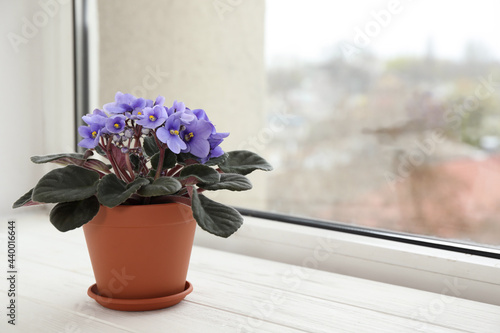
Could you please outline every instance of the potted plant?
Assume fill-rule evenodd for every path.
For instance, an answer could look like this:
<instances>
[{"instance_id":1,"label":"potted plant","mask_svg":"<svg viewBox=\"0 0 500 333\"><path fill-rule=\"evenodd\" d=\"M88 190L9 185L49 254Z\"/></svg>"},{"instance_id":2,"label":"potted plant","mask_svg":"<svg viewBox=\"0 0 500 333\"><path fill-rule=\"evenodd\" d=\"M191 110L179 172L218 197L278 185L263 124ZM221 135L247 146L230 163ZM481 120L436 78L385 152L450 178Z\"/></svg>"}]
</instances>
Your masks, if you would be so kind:
<instances>
[{"instance_id":1,"label":"potted plant","mask_svg":"<svg viewBox=\"0 0 500 333\"><path fill-rule=\"evenodd\" d=\"M226 190L241 191L252 189L251 182L244 176L258 169L267 171L272 170L271 165L255 153L243 150L225 153L219 146L230 133L218 133L203 109L188 109L183 103L175 101L171 107L164 106L165 97L159 96L153 101L118 92L114 102L105 104L102 109L96 109L82 118L87 125L79 127L78 132L83 138L78 145L86 149L84 153L69 153L31 157L35 164L51 162L65 166L53 170L44 175L33 188L15 202L12 208L48 203L55 204L50 213L50 221L61 232L83 227L96 281L87 293L103 306L120 310L148 310L166 307L180 302L193 288L186 279L196 223L203 229L217 236L228 237L240 227L243 221L238 211L233 208L216 202L203 195L204 191Z\"/></svg>"}]
</instances>

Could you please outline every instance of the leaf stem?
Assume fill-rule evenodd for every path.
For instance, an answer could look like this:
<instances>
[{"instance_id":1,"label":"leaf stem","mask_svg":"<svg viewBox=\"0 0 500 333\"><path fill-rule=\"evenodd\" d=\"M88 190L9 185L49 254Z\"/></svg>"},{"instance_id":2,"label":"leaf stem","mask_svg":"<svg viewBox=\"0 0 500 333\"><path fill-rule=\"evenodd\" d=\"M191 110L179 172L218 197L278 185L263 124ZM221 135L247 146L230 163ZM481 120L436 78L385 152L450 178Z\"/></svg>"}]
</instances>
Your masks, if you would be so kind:
<instances>
[{"instance_id":1,"label":"leaf stem","mask_svg":"<svg viewBox=\"0 0 500 333\"><path fill-rule=\"evenodd\" d=\"M130 172L131 177L131 181L133 181L135 180L135 176L131 163L130 158L128 153L126 153L125 156L125 160L127 167L129 174Z\"/></svg>"},{"instance_id":2,"label":"leaf stem","mask_svg":"<svg viewBox=\"0 0 500 333\"><path fill-rule=\"evenodd\" d=\"M158 140L157 136L155 131L152 131L153 136L158 147L160 151L160 154L157 168L155 176L155 180L159 178L161 175L163 167L163 162L164 160L166 147L164 147L163 143Z\"/></svg>"},{"instance_id":3,"label":"leaf stem","mask_svg":"<svg viewBox=\"0 0 500 333\"><path fill-rule=\"evenodd\" d=\"M172 177L177 175L181 170L183 167L182 165L178 164L172 168L168 171L167 176L172 176Z\"/></svg>"},{"instance_id":4,"label":"leaf stem","mask_svg":"<svg viewBox=\"0 0 500 333\"><path fill-rule=\"evenodd\" d=\"M110 151L111 140L107 139L106 140L105 142L104 142L106 146L104 148L104 144L103 147L102 147L106 155L106 156L110 162L111 165L118 177L122 178L114 160Z\"/></svg>"},{"instance_id":5,"label":"leaf stem","mask_svg":"<svg viewBox=\"0 0 500 333\"><path fill-rule=\"evenodd\" d=\"M115 171L115 173L118 177L126 182L131 182L132 180L131 179L126 172L124 172L117 166L116 161L112 152L111 148L112 140L108 138L105 151L106 155L112 166Z\"/></svg>"},{"instance_id":6,"label":"leaf stem","mask_svg":"<svg viewBox=\"0 0 500 333\"><path fill-rule=\"evenodd\" d=\"M159 178L161 174L163 166L163 164L165 153L165 148L161 147L160 148L160 153L159 160L155 176L155 180Z\"/></svg>"}]
</instances>

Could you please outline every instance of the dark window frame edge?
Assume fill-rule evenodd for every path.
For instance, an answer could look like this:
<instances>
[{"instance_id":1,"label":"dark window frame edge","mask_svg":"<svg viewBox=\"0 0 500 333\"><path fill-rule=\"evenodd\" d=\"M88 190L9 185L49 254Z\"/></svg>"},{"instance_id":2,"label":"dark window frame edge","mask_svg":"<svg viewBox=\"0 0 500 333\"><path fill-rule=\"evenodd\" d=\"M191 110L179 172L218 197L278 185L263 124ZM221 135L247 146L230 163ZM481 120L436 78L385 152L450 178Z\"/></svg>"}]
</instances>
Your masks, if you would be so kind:
<instances>
[{"instance_id":1,"label":"dark window frame edge","mask_svg":"<svg viewBox=\"0 0 500 333\"><path fill-rule=\"evenodd\" d=\"M81 117L89 112L89 59L87 10L87 0L73 0L73 49L74 71L74 96L75 132L74 139L75 151L83 152L83 148L79 147L77 143L80 139L78 132L78 127L83 124Z\"/></svg>"},{"instance_id":2,"label":"dark window frame edge","mask_svg":"<svg viewBox=\"0 0 500 333\"><path fill-rule=\"evenodd\" d=\"M284 214L250 209L239 207L234 207L241 215L280 222L340 232L379 239L443 250L484 257L495 259L500 259L500 250L493 247L489 247L485 245L471 244L465 242L443 239L435 237L393 231L349 225L340 222L328 221Z\"/></svg>"}]
</instances>

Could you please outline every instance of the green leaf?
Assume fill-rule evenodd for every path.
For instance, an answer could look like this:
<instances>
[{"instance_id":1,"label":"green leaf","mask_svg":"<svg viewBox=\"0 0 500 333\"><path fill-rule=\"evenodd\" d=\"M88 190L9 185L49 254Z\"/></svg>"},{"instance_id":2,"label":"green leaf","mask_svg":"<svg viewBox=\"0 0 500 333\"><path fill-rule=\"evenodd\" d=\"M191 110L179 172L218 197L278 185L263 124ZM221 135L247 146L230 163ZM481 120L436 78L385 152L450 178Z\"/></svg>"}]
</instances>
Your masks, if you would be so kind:
<instances>
[{"instance_id":1,"label":"green leaf","mask_svg":"<svg viewBox=\"0 0 500 333\"><path fill-rule=\"evenodd\" d=\"M190 177L194 177L203 183L210 184L214 183L219 182L220 178L220 174L214 169L208 166L200 164L194 164L185 167L181 170L180 177L184 179Z\"/></svg>"},{"instance_id":2,"label":"green leaf","mask_svg":"<svg viewBox=\"0 0 500 333\"><path fill-rule=\"evenodd\" d=\"M155 155L157 153L159 153L159 147L157 146L155 138L153 136L149 136L144 138L144 145L143 143L144 152L145 152L147 156L151 157Z\"/></svg>"},{"instance_id":3,"label":"green leaf","mask_svg":"<svg viewBox=\"0 0 500 333\"><path fill-rule=\"evenodd\" d=\"M211 166L213 166L218 165L222 163L227 159L229 155L226 153L224 153L224 154L218 157L209 159L208 161L204 163L204 165Z\"/></svg>"},{"instance_id":4,"label":"green leaf","mask_svg":"<svg viewBox=\"0 0 500 333\"><path fill-rule=\"evenodd\" d=\"M95 194L99 180L99 175L97 172L73 165L69 165L63 168L53 170L42 177L34 188L32 196L33 201L45 203L52 203L76 201L85 199Z\"/></svg>"},{"instance_id":5,"label":"green leaf","mask_svg":"<svg viewBox=\"0 0 500 333\"><path fill-rule=\"evenodd\" d=\"M137 178L132 182L128 184L121 180L113 173L105 176L101 179L97 188L97 197L100 203L105 206L111 208L119 205L129 198L133 194L143 185L149 184L149 180L142 178Z\"/></svg>"},{"instance_id":6,"label":"green leaf","mask_svg":"<svg viewBox=\"0 0 500 333\"><path fill-rule=\"evenodd\" d=\"M136 154L130 153L129 154L130 161L132 165L134 171L138 172L139 171L140 161L139 157Z\"/></svg>"},{"instance_id":7,"label":"green leaf","mask_svg":"<svg viewBox=\"0 0 500 333\"><path fill-rule=\"evenodd\" d=\"M179 164L184 164L182 165L189 164L188 162L198 162L199 158L194 155L193 155L190 153L181 153L177 154L177 160Z\"/></svg>"},{"instance_id":8,"label":"green leaf","mask_svg":"<svg viewBox=\"0 0 500 333\"><path fill-rule=\"evenodd\" d=\"M61 203L54 206L50 213L49 218L51 222L59 231L64 232L80 227L94 218L94 217L98 212L100 208L99 202L95 196L92 196L83 200Z\"/></svg>"},{"instance_id":9,"label":"green leaf","mask_svg":"<svg viewBox=\"0 0 500 333\"><path fill-rule=\"evenodd\" d=\"M196 191L193 191L192 206L193 215L200 227L204 230L215 235L226 238L233 234L243 224L243 219L237 210L231 207L226 206L209 199L202 194L198 194Z\"/></svg>"},{"instance_id":10,"label":"green leaf","mask_svg":"<svg viewBox=\"0 0 500 333\"><path fill-rule=\"evenodd\" d=\"M104 173L109 173L110 171L110 166L109 166L101 161L96 159L88 159L83 163L82 167L93 170L98 171L100 171Z\"/></svg>"},{"instance_id":11,"label":"green leaf","mask_svg":"<svg viewBox=\"0 0 500 333\"><path fill-rule=\"evenodd\" d=\"M40 156L32 156L31 159L32 162L38 164L44 164L42 163L52 162L64 165L81 165L85 162L86 158L84 154L74 153L63 153L59 154L55 154Z\"/></svg>"},{"instance_id":12,"label":"green leaf","mask_svg":"<svg viewBox=\"0 0 500 333\"><path fill-rule=\"evenodd\" d=\"M219 190L224 189L234 191L239 191L250 190L252 187L252 185L248 178L244 176L239 174L229 173L225 173L220 175L220 182L212 184L206 184L202 183L197 185L197 186L206 190Z\"/></svg>"},{"instance_id":13,"label":"green leaf","mask_svg":"<svg viewBox=\"0 0 500 333\"><path fill-rule=\"evenodd\" d=\"M21 197L13 204L12 208L18 208L24 206L30 206L39 204L39 203L32 201L32 195L33 189L32 189L29 191Z\"/></svg>"},{"instance_id":14,"label":"green leaf","mask_svg":"<svg viewBox=\"0 0 500 333\"><path fill-rule=\"evenodd\" d=\"M107 158L106 152L99 146L96 146L95 149L96 152L100 155Z\"/></svg>"},{"instance_id":15,"label":"green leaf","mask_svg":"<svg viewBox=\"0 0 500 333\"><path fill-rule=\"evenodd\" d=\"M244 150L237 151L232 151L228 153L228 158L218 166L222 171L226 173L235 173L245 175L250 173L257 169L266 171L270 171L274 168L264 159L258 155L252 152Z\"/></svg>"},{"instance_id":16,"label":"green leaf","mask_svg":"<svg viewBox=\"0 0 500 333\"><path fill-rule=\"evenodd\" d=\"M182 186L180 182L175 179L171 177L161 177L157 179L151 184L148 184L142 187L138 192L139 195L146 197L158 196L174 194L180 190Z\"/></svg>"},{"instance_id":17,"label":"green leaf","mask_svg":"<svg viewBox=\"0 0 500 333\"><path fill-rule=\"evenodd\" d=\"M177 162L176 156L173 152L168 149L165 151L165 155L164 157L162 170L168 169L171 168L175 166ZM152 168L157 169L159 161L160 153L156 153L151 159L151 162Z\"/></svg>"},{"instance_id":18,"label":"green leaf","mask_svg":"<svg viewBox=\"0 0 500 333\"><path fill-rule=\"evenodd\" d=\"M85 154L73 153L68 153L56 154L41 156L32 156L31 161L37 164L41 164L51 162L63 165L74 165L81 166L88 169L99 171L106 173L110 171L110 168L106 164L99 160L87 158L93 155L92 151L87 150Z\"/></svg>"}]
</instances>

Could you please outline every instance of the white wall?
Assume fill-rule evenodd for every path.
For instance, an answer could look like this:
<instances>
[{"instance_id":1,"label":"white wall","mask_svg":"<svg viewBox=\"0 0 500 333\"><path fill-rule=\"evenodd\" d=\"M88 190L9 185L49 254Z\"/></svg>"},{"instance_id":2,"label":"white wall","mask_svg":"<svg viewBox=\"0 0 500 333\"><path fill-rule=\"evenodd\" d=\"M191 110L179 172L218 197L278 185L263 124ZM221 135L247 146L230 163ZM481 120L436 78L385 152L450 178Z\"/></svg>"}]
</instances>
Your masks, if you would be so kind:
<instances>
[{"instance_id":1,"label":"white wall","mask_svg":"<svg viewBox=\"0 0 500 333\"><path fill-rule=\"evenodd\" d=\"M72 9L71 0L45 0L39 1L17 0L0 2L0 11L2 18L0 28L0 66L1 70L0 81L0 99L2 103L3 118L2 125L2 155L0 159L0 217L5 218L18 213L10 208L13 202L35 185L40 176L47 170L46 166L35 165L29 161L30 156L73 151L74 147L73 136L73 96Z\"/></svg>"},{"instance_id":2,"label":"white wall","mask_svg":"<svg viewBox=\"0 0 500 333\"><path fill-rule=\"evenodd\" d=\"M185 102L188 107L205 109L219 131L232 133L221 146L225 150L245 149L252 150L252 146L244 144L265 125L264 110L265 80L264 57L264 16L265 4L263 0L242 1L168 0L109 0L97 2L99 30L99 73L93 85L99 85L99 95L97 99L100 105L112 101L117 90L153 99L159 94L166 96L166 104L178 100ZM255 188L245 193L236 193L221 191L216 192L217 200L229 204L244 206L243 200L251 202L253 207L265 208L265 172L256 172L250 176Z\"/></svg>"},{"instance_id":3,"label":"white wall","mask_svg":"<svg viewBox=\"0 0 500 333\"><path fill-rule=\"evenodd\" d=\"M230 131L231 135L222 146L226 150L236 149L264 125L264 0L236 2L191 0L153 0L147 1L111 0L91 2L98 14L89 21L92 32L92 51L97 52L91 74L95 80L90 90L99 96L91 96L91 109L112 100L117 89L153 98L162 93L170 103L177 98L193 108L204 108L220 131ZM5 119L3 133L4 143L0 169L2 175L1 186L0 216L11 216L30 207L15 211L10 208L14 201L32 187L50 166L33 165L29 160L29 156L73 151L73 109L72 6L70 0L0 1L0 11L3 15L0 30L1 35L16 39L17 43L2 37L0 58L1 70L0 96L4 106ZM240 200L251 200L255 206L264 205L265 173L250 175L255 188L247 193L220 193L216 199L230 204L243 205Z\"/></svg>"}]
</instances>

